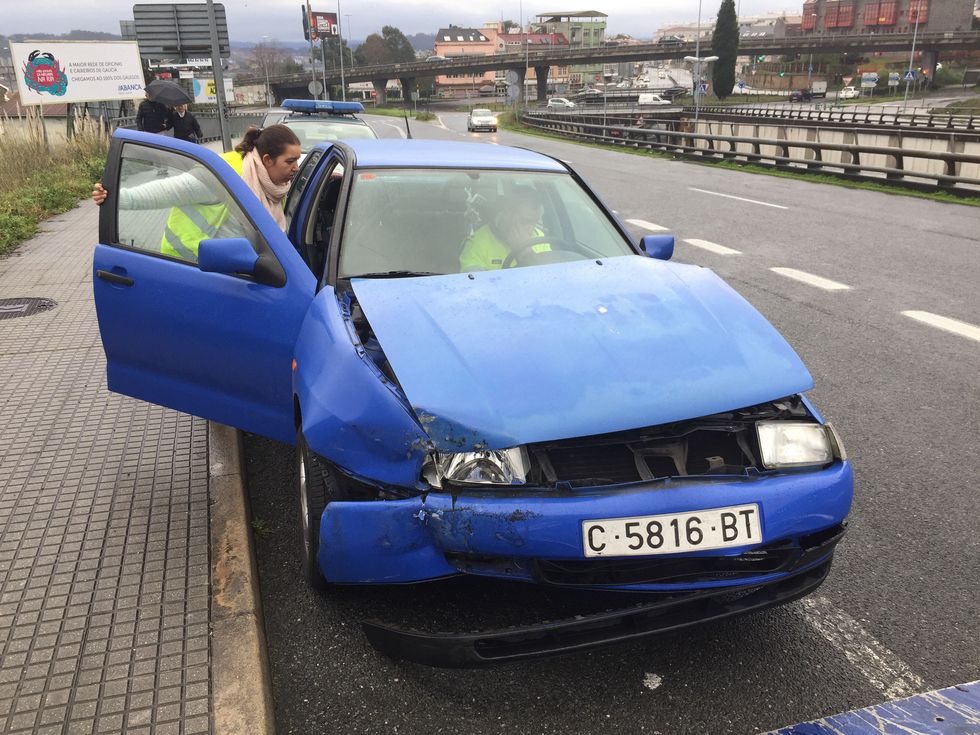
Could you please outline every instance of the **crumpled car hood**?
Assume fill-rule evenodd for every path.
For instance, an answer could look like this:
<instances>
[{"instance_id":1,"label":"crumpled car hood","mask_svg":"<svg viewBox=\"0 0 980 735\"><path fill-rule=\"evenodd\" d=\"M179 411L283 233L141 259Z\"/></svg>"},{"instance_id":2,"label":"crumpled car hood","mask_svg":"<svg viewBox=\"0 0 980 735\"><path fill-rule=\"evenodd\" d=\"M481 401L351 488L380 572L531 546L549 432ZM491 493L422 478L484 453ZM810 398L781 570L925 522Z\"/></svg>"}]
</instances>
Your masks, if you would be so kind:
<instances>
[{"instance_id":1,"label":"crumpled car hood","mask_svg":"<svg viewBox=\"0 0 980 735\"><path fill-rule=\"evenodd\" d=\"M812 378L792 348L753 307L708 269L634 256L493 271L398 279L353 279L352 287L411 405L437 449L448 451L504 447L633 429L703 416L759 403L811 389Z\"/></svg>"}]
</instances>

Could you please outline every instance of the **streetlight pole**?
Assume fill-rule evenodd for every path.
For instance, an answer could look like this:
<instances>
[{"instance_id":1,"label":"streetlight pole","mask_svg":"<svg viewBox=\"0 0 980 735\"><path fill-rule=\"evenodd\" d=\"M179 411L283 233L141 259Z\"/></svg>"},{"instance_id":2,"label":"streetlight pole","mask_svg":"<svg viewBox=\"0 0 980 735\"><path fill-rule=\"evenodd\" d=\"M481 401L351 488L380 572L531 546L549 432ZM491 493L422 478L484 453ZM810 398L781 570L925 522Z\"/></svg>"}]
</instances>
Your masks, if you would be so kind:
<instances>
[{"instance_id":1,"label":"streetlight pole","mask_svg":"<svg viewBox=\"0 0 980 735\"><path fill-rule=\"evenodd\" d=\"M351 14L345 14L344 16L347 20L347 31L348 41L350 42L352 35L350 21ZM351 67L353 71L356 67L356 61L353 55L353 51L350 52L352 53L351 60ZM347 47L350 48L350 46Z\"/></svg>"},{"instance_id":2,"label":"streetlight pole","mask_svg":"<svg viewBox=\"0 0 980 735\"><path fill-rule=\"evenodd\" d=\"M916 4L916 17L909 63L906 75L905 95L903 101L903 113L906 109L910 83L909 74L912 70L913 65L918 26L921 13L921 0L915 0Z\"/></svg>"},{"instance_id":3,"label":"streetlight pole","mask_svg":"<svg viewBox=\"0 0 980 735\"><path fill-rule=\"evenodd\" d=\"M264 71L266 84L265 87L266 104L270 107L272 106L270 85L268 67L268 47L264 45L269 36L264 34L261 39L263 44L261 48L261 58Z\"/></svg>"},{"instance_id":4,"label":"streetlight pole","mask_svg":"<svg viewBox=\"0 0 980 735\"><path fill-rule=\"evenodd\" d=\"M339 44L340 66L342 100L346 102L346 88L344 68L343 30L340 22L341 14L341 7L340 0L337 0L337 12L338 26Z\"/></svg>"}]
</instances>

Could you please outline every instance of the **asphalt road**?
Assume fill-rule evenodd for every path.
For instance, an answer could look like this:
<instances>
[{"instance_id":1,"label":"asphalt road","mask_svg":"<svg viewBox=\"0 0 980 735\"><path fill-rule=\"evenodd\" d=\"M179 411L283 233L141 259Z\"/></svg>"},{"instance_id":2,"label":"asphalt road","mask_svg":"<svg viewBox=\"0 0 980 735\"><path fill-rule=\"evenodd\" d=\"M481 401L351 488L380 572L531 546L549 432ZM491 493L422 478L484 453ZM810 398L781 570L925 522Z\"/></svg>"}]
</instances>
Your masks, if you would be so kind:
<instances>
[{"instance_id":1,"label":"asphalt road","mask_svg":"<svg viewBox=\"0 0 980 735\"><path fill-rule=\"evenodd\" d=\"M252 512L262 528L256 543L279 732L526 733L754 733L878 702L980 678L980 540L980 451L980 341L912 319L905 311L925 312L977 325L980 317L980 209L731 171L512 134L467 134L462 113L446 113L439 124L411 123L415 136L528 146L568 161L623 218L666 228L678 238L675 259L713 268L757 307L797 349L817 383L811 397L840 430L856 470L857 490L850 533L839 549L830 578L812 598L760 614L601 651L481 671L445 671L388 660L369 647L357 624L368 616L469 630L484 622L508 622L569 604L531 587L468 580L386 590L338 589L321 596L306 589L300 577L291 447L249 436L246 444ZM368 117L383 137L400 135L397 119ZM818 288L807 275L830 279L843 289ZM771 268L796 269L795 279ZM631 223L637 236L652 230Z\"/></svg>"}]
</instances>

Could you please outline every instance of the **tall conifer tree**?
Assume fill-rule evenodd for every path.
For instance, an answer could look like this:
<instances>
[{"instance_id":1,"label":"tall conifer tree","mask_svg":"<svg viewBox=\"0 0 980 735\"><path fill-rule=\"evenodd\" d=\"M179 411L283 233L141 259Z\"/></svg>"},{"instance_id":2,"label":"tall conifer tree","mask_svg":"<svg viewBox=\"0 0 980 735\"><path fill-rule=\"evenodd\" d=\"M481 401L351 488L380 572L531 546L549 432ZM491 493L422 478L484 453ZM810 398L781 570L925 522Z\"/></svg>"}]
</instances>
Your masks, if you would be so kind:
<instances>
[{"instance_id":1,"label":"tall conifer tree","mask_svg":"<svg viewBox=\"0 0 980 735\"><path fill-rule=\"evenodd\" d=\"M712 78L712 85L716 96L722 100L732 94L735 82L735 68L739 42L739 31L734 0L722 0L712 37L712 55L718 56L718 60L714 64Z\"/></svg>"}]
</instances>

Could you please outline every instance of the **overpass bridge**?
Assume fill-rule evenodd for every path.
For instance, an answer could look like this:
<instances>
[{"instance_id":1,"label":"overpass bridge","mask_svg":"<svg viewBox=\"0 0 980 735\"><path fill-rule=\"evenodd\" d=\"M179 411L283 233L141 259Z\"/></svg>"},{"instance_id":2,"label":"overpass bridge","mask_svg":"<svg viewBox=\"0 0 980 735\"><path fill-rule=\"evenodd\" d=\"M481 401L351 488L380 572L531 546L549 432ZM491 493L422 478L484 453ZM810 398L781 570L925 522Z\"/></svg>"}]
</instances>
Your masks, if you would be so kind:
<instances>
[{"instance_id":1,"label":"overpass bridge","mask_svg":"<svg viewBox=\"0 0 980 735\"><path fill-rule=\"evenodd\" d=\"M452 58L438 61L417 61L354 68L345 72L346 83L371 81L377 92L379 104L384 104L387 81L399 79L404 89L413 88L416 78L450 74L471 74L500 70L514 71L518 76L518 84L523 90L526 69L536 69L538 101L545 101L547 91L547 68L553 66L679 59L696 54L695 42L659 43L624 46L607 45L588 48L553 47L529 52ZM909 52L912 46L913 34L853 35L810 34L783 38L742 39L738 54L744 56L822 53ZM934 72L936 62L943 51L980 50L980 31L919 33L914 46L924 54L923 66ZM305 96L310 74L269 77L269 82L277 92L277 97ZM326 85L339 85L341 81L339 70L329 70L326 75ZM239 83L265 84L267 78L263 77L239 78ZM701 56L711 55L710 43L701 43Z\"/></svg>"}]
</instances>

